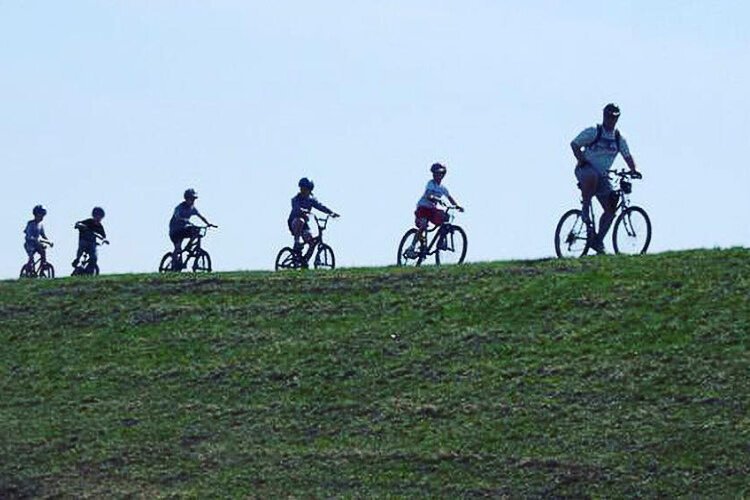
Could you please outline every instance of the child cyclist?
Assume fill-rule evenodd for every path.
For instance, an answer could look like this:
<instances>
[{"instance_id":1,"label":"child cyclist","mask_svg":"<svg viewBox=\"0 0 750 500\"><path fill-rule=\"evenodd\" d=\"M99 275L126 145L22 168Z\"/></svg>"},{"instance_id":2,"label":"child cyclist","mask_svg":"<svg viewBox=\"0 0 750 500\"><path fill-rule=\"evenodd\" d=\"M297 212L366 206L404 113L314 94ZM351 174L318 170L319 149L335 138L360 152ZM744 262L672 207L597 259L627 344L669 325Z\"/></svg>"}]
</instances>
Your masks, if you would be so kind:
<instances>
[{"instance_id":1,"label":"child cyclist","mask_svg":"<svg viewBox=\"0 0 750 500\"><path fill-rule=\"evenodd\" d=\"M97 238L101 239L103 243L108 243L106 239L106 234L102 224L105 213L104 209L100 207L94 207L92 211L92 217L75 223L74 228L79 231L79 240L77 253L72 265L75 269L78 265L83 253L87 253L89 257L88 265L83 271L90 274L96 266L98 261L97 244Z\"/></svg>"},{"instance_id":2,"label":"child cyclist","mask_svg":"<svg viewBox=\"0 0 750 500\"><path fill-rule=\"evenodd\" d=\"M33 219L27 222L24 232L25 236L24 248L28 256L28 261L27 265L29 269L33 268L34 262L34 257L35 253L39 253L41 258L42 264L46 264L46 253L44 244L48 244L51 248L53 244L46 236L42 222L47 213L47 211L43 205L37 205L32 209Z\"/></svg>"},{"instance_id":3,"label":"child cyclist","mask_svg":"<svg viewBox=\"0 0 750 500\"><path fill-rule=\"evenodd\" d=\"M443 165L439 163L434 163L430 169L433 177L427 184L423 195L418 202L415 212L415 225L419 231L419 241L424 243L426 239L426 232L429 221L437 226L441 225L447 221L447 216L446 212L438 208L438 203L443 196L460 211L464 211L450 194L448 189L441 183L447 172L447 168ZM413 254L416 243L416 238L408 250Z\"/></svg>"},{"instance_id":4,"label":"child cyclist","mask_svg":"<svg viewBox=\"0 0 750 500\"><path fill-rule=\"evenodd\" d=\"M299 252L305 243L310 244L314 241L308 222L309 216L309 212L314 208L326 214L330 214L334 219L340 216L318 201L312 194L314 187L314 183L304 176L298 183L299 193L291 199L292 208L287 221L288 227L294 239L294 250Z\"/></svg>"},{"instance_id":5,"label":"child cyclist","mask_svg":"<svg viewBox=\"0 0 750 500\"><path fill-rule=\"evenodd\" d=\"M202 220L209 227L218 227L207 220L197 209L194 205L195 201L198 197L196 191L191 188L184 192L184 201L176 206L169 224L169 236L174 246L172 264L174 269L179 269L182 240L199 237L199 228L190 223L190 217L195 216Z\"/></svg>"}]
</instances>

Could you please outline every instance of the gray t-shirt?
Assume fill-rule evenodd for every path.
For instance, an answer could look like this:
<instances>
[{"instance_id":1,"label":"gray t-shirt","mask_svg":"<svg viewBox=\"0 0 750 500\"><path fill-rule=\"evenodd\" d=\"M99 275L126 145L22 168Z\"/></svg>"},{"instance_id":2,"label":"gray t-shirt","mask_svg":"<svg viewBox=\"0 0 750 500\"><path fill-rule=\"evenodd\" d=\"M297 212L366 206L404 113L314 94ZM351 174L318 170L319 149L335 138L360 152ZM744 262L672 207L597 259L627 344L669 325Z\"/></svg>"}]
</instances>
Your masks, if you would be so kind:
<instances>
[{"instance_id":1,"label":"gray t-shirt","mask_svg":"<svg viewBox=\"0 0 750 500\"><path fill-rule=\"evenodd\" d=\"M601 174L606 174L613 164L619 151L625 159L631 156L629 150L627 142L624 137L620 134L620 146L618 152L615 130L608 131L602 127L602 133L600 138L596 143L589 146L588 145L596 139L597 131L597 127L589 127L580 133L572 142L578 146L585 147L584 154L586 161L590 164Z\"/></svg>"},{"instance_id":2,"label":"gray t-shirt","mask_svg":"<svg viewBox=\"0 0 750 500\"><path fill-rule=\"evenodd\" d=\"M29 220L24 231L25 237L25 242L32 242L36 243L40 241L40 237L47 239L44 229L43 224L34 220Z\"/></svg>"},{"instance_id":3,"label":"gray t-shirt","mask_svg":"<svg viewBox=\"0 0 750 500\"><path fill-rule=\"evenodd\" d=\"M175 209L169 225L170 233L177 231L184 228L190 224L190 218L193 216L201 215L200 214L196 207L185 202L181 202Z\"/></svg>"}]
</instances>

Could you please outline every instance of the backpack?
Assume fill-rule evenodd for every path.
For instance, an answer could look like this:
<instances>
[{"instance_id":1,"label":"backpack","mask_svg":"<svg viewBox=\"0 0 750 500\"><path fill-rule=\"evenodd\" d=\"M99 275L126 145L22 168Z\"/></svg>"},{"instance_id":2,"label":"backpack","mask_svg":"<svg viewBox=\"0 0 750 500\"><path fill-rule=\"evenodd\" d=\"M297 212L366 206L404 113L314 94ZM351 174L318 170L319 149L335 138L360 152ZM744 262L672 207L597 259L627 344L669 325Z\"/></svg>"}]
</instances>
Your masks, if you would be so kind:
<instances>
[{"instance_id":1,"label":"backpack","mask_svg":"<svg viewBox=\"0 0 750 500\"><path fill-rule=\"evenodd\" d=\"M586 145L585 146L587 149L599 142L603 133L603 127L601 124L597 124L597 130L596 135L593 141ZM621 136L619 130L615 128L615 140L618 154L621 151Z\"/></svg>"}]
</instances>

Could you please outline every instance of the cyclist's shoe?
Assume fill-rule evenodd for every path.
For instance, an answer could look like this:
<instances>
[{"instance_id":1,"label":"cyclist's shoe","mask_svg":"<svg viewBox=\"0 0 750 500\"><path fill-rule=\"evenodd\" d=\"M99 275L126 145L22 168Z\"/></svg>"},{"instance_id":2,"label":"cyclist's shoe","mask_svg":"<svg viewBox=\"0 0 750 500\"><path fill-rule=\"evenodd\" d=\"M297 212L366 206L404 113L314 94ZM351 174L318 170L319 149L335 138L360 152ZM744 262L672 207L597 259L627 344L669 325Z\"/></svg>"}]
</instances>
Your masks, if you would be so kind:
<instances>
[{"instance_id":1,"label":"cyclist's shoe","mask_svg":"<svg viewBox=\"0 0 750 500\"><path fill-rule=\"evenodd\" d=\"M415 259L418 257L418 253L416 252L414 248L410 247L405 250L404 255L407 259Z\"/></svg>"},{"instance_id":2,"label":"cyclist's shoe","mask_svg":"<svg viewBox=\"0 0 750 500\"><path fill-rule=\"evenodd\" d=\"M606 253L603 242L600 241L596 239L592 242L591 247L597 254L598 255L602 255L606 254Z\"/></svg>"}]
</instances>

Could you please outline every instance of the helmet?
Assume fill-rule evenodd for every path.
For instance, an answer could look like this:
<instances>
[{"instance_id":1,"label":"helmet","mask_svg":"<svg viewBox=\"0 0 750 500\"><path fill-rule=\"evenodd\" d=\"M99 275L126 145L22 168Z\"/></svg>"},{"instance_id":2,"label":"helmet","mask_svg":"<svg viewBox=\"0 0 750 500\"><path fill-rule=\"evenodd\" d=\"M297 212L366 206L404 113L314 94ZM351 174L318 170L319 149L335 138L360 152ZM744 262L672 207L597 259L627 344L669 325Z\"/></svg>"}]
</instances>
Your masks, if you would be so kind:
<instances>
[{"instance_id":1,"label":"helmet","mask_svg":"<svg viewBox=\"0 0 750 500\"><path fill-rule=\"evenodd\" d=\"M619 117L620 115L620 109L617 105L613 103L609 103L604 107L603 112L605 116Z\"/></svg>"},{"instance_id":2,"label":"helmet","mask_svg":"<svg viewBox=\"0 0 750 500\"><path fill-rule=\"evenodd\" d=\"M92 211L92 217L103 217L105 216L105 212L103 208L96 206L98 207L94 207Z\"/></svg>"},{"instance_id":3,"label":"helmet","mask_svg":"<svg viewBox=\"0 0 750 500\"><path fill-rule=\"evenodd\" d=\"M188 188L184 193L184 199L196 199L198 198L197 194L195 190L191 188Z\"/></svg>"},{"instance_id":4,"label":"helmet","mask_svg":"<svg viewBox=\"0 0 750 500\"><path fill-rule=\"evenodd\" d=\"M299 180L298 185L300 188L304 188L310 190L311 192L314 188L314 183L309 179L305 177L304 177Z\"/></svg>"},{"instance_id":5,"label":"helmet","mask_svg":"<svg viewBox=\"0 0 750 500\"><path fill-rule=\"evenodd\" d=\"M32 212L34 216L40 215L43 216L47 214L47 212L46 208L42 205L37 205L33 208Z\"/></svg>"},{"instance_id":6,"label":"helmet","mask_svg":"<svg viewBox=\"0 0 750 500\"><path fill-rule=\"evenodd\" d=\"M430 170L433 174L438 173L444 174L447 172L447 168L443 165L439 163L435 163L431 166Z\"/></svg>"}]
</instances>

